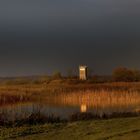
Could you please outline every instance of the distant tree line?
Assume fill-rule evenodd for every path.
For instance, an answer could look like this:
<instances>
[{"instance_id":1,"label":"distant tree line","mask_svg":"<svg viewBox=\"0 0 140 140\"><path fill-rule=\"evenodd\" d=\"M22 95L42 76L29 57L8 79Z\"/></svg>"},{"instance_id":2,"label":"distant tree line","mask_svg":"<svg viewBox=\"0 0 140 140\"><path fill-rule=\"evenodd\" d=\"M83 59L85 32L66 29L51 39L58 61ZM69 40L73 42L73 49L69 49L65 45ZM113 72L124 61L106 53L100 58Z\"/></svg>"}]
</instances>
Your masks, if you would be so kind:
<instances>
[{"instance_id":1,"label":"distant tree line","mask_svg":"<svg viewBox=\"0 0 140 140\"><path fill-rule=\"evenodd\" d=\"M118 67L120 68L116 68L113 72L112 76L114 81L120 81L131 82L140 81L140 71L138 70L134 70L123 67Z\"/></svg>"}]
</instances>

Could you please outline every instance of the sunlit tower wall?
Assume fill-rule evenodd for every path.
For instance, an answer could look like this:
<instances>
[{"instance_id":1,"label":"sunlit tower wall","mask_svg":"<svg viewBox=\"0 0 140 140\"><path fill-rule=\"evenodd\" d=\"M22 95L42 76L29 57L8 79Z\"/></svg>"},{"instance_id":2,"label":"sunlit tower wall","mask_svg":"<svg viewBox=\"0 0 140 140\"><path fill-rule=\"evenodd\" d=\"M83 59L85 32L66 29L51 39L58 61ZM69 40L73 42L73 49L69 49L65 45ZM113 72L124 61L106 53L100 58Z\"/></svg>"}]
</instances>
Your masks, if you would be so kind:
<instances>
[{"instance_id":1,"label":"sunlit tower wall","mask_svg":"<svg viewBox=\"0 0 140 140\"><path fill-rule=\"evenodd\" d=\"M87 80L87 68L88 70L87 66L79 66L79 79L82 80Z\"/></svg>"}]
</instances>

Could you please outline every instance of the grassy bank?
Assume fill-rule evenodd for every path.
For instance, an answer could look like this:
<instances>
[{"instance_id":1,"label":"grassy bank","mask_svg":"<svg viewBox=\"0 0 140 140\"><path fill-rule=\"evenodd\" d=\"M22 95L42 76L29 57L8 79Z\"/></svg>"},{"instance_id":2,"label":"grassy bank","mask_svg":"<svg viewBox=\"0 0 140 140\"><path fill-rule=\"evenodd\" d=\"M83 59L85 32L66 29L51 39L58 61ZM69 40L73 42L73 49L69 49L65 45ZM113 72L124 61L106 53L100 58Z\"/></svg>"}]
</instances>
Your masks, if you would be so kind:
<instances>
[{"instance_id":1,"label":"grassy bank","mask_svg":"<svg viewBox=\"0 0 140 140\"><path fill-rule=\"evenodd\" d=\"M71 140L77 139L82 140L106 140L110 139L115 140L139 140L140 136L140 117L135 117L131 118L122 118L105 120L101 120L83 121L74 122L70 123L71 122L65 123L50 124L38 125L34 125L30 126L30 125L27 126L7 128L3 127L0 128L0 139L19 139L24 140L22 139L35 140L37 139L44 140Z\"/></svg>"}]
</instances>

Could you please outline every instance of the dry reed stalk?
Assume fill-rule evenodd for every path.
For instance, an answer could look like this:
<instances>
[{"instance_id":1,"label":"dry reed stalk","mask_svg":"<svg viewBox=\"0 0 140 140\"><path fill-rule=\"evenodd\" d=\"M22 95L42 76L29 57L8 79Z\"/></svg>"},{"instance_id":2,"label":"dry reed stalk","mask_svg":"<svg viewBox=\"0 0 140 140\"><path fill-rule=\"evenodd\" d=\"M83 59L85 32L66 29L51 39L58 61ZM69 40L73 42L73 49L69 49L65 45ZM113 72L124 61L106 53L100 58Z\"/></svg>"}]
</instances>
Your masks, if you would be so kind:
<instances>
[{"instance_id":1,"label":"dry reed stalk","mask_svg":"<svg viewBox=\"0 0 140 140\"><path fill-rule=\"evenodd\" d=\"M73 92L68 94L64 93L59 94L58 96L54 97L55 98L55 102L58 102L62 104L75 105L79 105L86 104L87 106L94 107L100 107L115 106L131 106L140 105L140 93L137 91L114 91L102 90L98 91L86 90L88 91L83 91Z\"/></svg>"}]
</instances>

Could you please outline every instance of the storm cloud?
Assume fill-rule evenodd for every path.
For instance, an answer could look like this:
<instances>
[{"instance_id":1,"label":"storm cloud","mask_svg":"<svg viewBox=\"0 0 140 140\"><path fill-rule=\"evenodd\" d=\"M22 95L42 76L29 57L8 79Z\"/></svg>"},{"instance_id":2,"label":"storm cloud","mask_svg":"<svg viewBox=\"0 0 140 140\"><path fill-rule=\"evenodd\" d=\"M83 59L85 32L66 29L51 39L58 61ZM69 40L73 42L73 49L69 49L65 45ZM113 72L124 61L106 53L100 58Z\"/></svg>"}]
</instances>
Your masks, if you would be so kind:
<instances>
[{"instance_id":1,"label":"storm cloud","mask_svg":"<svg viewBox=\"0 0 140 140\"><path fill-rule=\"evenodd\" d=\"M68 69L76 69L81 64L87 65L93 69L94 73L99 74L110 74L113 68L120 66L124 66L137 69L140 69L139 59L140 45L140 1L138 0L87 0L22 0L2 0L0 3L0 76L32 75L37 74L50 74L56 71L61 71L62 73L66 73Z\"/></svg>"}]
</instances>

